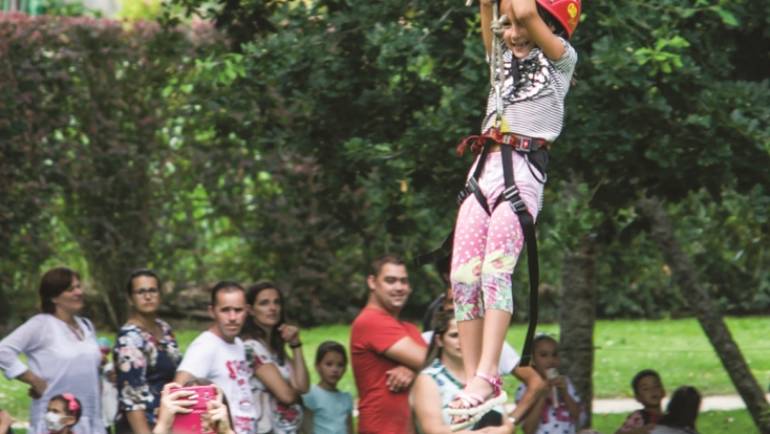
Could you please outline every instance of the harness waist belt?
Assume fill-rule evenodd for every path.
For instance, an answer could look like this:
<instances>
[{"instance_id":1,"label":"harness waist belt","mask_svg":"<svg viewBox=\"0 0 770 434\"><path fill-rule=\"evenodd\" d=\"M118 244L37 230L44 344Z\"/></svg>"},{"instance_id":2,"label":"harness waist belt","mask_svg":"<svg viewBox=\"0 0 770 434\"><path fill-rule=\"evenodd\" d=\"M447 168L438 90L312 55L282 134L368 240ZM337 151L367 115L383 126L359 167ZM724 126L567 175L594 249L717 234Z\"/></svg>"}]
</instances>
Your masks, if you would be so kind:
<instances>
[{"instance_id":1,"label":"harness waist belt","mask_svg":"<svg viewBox=\"0 0 770 434\"><path fill-rule=\"evenodd\" d=\"M474 154L479 154L483 149L485 144L490 141L496 144L511 146L515 150L519 152L534 152L542 148L548 148L551 144L543 139L520 135L512 133L502 133L495 127L480 135L472 135L465 138L456 146L457 155L462 156L467 148L469 147Z\"/></svg>"}]
</instances>

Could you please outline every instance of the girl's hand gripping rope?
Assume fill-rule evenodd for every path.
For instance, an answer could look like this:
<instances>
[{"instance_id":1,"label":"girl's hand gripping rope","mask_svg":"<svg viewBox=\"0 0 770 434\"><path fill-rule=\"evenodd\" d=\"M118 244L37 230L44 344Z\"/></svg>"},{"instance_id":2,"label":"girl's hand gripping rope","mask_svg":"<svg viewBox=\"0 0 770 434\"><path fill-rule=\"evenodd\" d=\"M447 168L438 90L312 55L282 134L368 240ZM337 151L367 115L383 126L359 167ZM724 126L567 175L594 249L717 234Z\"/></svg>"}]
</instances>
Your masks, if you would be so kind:
<instances>
[{"instance_id":1,"label":"girl's hand gripping rope","mask_svg":"<svg viewBox=\"0 0 770 434\"><path fill-rule=\"evenodd\" d=\"M509 24L509 17L505 14L501 14L497 20L493 20L490 25L493 33L494 34L499 37L502 37L503 33L505 30L506 24Z\"/></svg>"}]
</instances>

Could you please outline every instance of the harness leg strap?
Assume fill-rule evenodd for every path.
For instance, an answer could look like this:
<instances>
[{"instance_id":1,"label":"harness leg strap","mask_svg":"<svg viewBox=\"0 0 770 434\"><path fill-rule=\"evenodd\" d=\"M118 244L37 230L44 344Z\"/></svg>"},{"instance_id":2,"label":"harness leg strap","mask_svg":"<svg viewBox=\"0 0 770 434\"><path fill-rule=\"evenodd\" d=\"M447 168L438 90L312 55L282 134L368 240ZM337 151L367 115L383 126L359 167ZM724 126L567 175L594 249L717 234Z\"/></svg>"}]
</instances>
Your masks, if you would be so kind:
<instances>
[{"instance_id":1,"label":"harness leg strap","mask_svg":"<svg viewBox=\"0 0 770 434\"><path fill-rule=\"evenodd\" d=\"M458 195L458 205L461 206L467 197L473 194L479 204L487 215L491 216L491 210L488 204L485 196L484 196L478 183L482 173L489 151L489 144L487 141L483 147L482 151L479 156L475 169L468 180L465 187Z\"/></svg>"},{"instance_id":2,"label":"harness leg strap","mask_svg":"<svg viewBox=\"0 0 770 434\"><path fill-rule=\"evenodd\" d=\"M518 217L524 236L527 252L530 290L529 309L529 322L519 366L530 366L532 353L532 343L538 319L538 299L539 273L537 244L534 219L521 198L515 183L515 179L513 171L513 163L512 150L510 146L501 146L503 161L503 170L505 185L504 197Z\"/></svg>"},{"instance_id":3,"label":"harness leg strap","mask_svg":"<svg viewBox=\"0 0 770 434\"><path fill-rule=\"evenodd\" d=\"M481 207L488 215L492 215L486 198L481 191L478 182L483 171L484 166L489 153L489 144L487 141L484 145L475 168L466 186L458 195L457 201L459 207L472 193ZM439 248L426 254L421 255L416 258L416 264L420 266L431 263L443 258L450 256L452 252L452 246L454 234L453 229L444 240Z\"/></svg>"}]
</instances>

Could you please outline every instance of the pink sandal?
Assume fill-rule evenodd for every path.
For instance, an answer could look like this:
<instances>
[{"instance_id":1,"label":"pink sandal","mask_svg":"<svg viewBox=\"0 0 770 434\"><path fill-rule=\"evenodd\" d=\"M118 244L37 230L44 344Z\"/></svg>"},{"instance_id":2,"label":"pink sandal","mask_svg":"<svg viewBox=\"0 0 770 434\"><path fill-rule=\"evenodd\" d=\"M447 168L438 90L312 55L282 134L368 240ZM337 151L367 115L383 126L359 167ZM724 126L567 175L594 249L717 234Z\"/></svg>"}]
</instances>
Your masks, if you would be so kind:
<instances>
[{"instance_id":1,"label":"pink sandal","mask_svg":"<svg viewBox=\"0 0 770 434\"><path fill-rule=\"evenodd\" d=\"M485 397L476 393L470 393L464 390L457 394L456 399L460 401L461 406L457 408L447 408L447 414L451 416L456 416L460 417L452 425L453 431L465 428L477 422L485 414L495 406L503 404L507 399L507 395L502 389L502 382L500 376L491 376L478 372L474 375L482 379L492 386L492 393L485 398Z\"/></svg>"}]
</instances>

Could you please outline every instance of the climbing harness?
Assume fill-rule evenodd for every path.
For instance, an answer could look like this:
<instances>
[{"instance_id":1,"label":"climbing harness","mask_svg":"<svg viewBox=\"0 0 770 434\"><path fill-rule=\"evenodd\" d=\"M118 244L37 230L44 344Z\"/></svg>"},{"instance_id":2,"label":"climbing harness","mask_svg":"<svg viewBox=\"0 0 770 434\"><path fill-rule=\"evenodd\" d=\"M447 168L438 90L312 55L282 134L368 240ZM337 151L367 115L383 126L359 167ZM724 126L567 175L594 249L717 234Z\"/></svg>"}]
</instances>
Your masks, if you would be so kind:
<instances>
[{"instance_id":1,"label":"climbing harness","mask_svg":"<svg viewBox=\"0 0 770 434\"><path fill-rule=\"evenodd\" d=\"M538 318L538 298L539 276L537 245L534 220L522 198L516 185L513 170L513 151L522 154L530 167L529 154L548 147L546 140L509 133L504 125L502 87L505 79L503 58L501 50L503 45L502 36L507 15L499 16L499 0L494 0L492 6L492 20L491 27L493 38L489 56L490 74L490 84L494 92L495 110L495 126L484 134L466 137L456 148L459 156L469 147L474 153L479 154L475 169L456 199L460 207L470 195L474 196L487 215L491 216L496 207L506 201L517 216L523 232L527 251L530 293L529 302L529 322L519 366L530 366L533 340ZM493 147L499 145L502 154L502 161L505 189L491 209L479 186L479 182L486 160ZM451 253L454 234L454 229L437 250L421 256L417 260L418 264L433 262ZM534 176L540 183L545 183L545 175L543 170L543 176Z\"/></svg>"},{"instance_id":2,"label":"climbing harness","mask_svg":"<svg viewBox=\"0 0 770 434\"><path fill-rule=\"evenodd\" d=\"M503 202L508 202L514 212L517 216L523 233L527 251L530 292L529 307L529 322L519 366L529 366L532 352L532 342L537 324L538 308L539 267L534 219L525 204L516 185L513 168L513 151L518 152L524 155L530 165L528 154L547 147L548 143L541 139L511 134L503 134L493 128L489 133L478 136L472 136L465 139L458 147L458 152L468 146L472 149L481 150L474 170L466 185L458 195L458 206L462 204L470 195L474 196L487 215L491 216L495 209ZM495 145L500 145L505 189L491 209L479 186L479 181L490 150ZM444 243L451 250L453 231ZM545 174L541 181L545 183Z\"/></svg>"}]
</instances>

